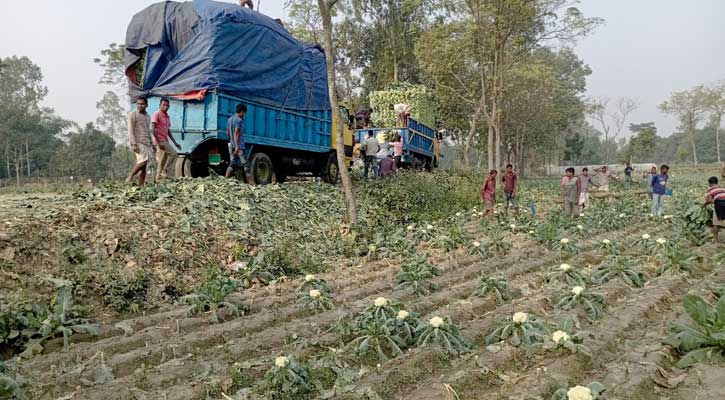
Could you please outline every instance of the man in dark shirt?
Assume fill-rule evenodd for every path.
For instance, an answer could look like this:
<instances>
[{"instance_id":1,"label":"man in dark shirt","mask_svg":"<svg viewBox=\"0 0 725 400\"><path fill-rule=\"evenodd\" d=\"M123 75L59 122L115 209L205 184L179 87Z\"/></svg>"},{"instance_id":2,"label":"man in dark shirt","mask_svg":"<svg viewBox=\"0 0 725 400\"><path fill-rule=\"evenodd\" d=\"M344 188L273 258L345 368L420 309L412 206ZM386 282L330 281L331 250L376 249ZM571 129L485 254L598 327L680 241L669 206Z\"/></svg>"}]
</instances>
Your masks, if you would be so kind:
<instances>
[{"instance_id":1,"label":"man in dark shirt","mask_svg":"<svg viewBox=\"0 0 725 400\"><path fill-rule=\"evenodd\" d=\"M503 175L501 179L504 187L504 198L505 212L508 213L509 206L513 207L515 211L518 211L519 207L516 197L517 195L517 175L513 171L513 167L511 163L506 166L506 171Z\"/></svg>"},{"instance_id":2,"label":"man in dark shirt","mask_svg":"<svg viewBox=\"0 0 725 400\"><path fill-rule=\"evenodd\" d=\"M634 170L634 169L628 161L624 170L625 177L625 181L628 183L632 183L632 173Z\"/></svg>"}]
</instances>

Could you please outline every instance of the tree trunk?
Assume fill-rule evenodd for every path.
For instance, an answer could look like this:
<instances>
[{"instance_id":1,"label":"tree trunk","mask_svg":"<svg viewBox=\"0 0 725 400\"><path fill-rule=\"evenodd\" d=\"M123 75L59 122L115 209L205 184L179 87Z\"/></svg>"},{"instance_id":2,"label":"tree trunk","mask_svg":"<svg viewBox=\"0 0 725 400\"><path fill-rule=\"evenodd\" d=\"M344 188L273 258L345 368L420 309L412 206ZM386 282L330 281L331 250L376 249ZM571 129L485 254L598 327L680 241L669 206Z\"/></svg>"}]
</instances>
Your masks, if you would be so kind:
<instances>
[{"instance_id":1,"label":"tree trunk","mask_svg":"<svg viewBox=\"0 0 725 400\"><path fill-rule=\"evenodd\" d=\"M25 143L26 160L27 172L27 176L30 177L31 173L31 162L29 149L29 145L27 141Z\"/></svg>"},{"instance_id":2,"label":"tree trunk","mask_svg":"<svg viewBox=\"0 0 725 400\"><path fill-rule=\"evenodd\" d=\"M481 107L474 108L474 112L469 123L469 132L464 143L463 150L463 159L465 168L470 168L470 147L474 137L476 133L478 120L482 111Z\"/></svg>"},{"instance_id":3,"label":"tree trunk","mask_svg":"<svg viewBox=\"0 0 725 400\"><path fill-rule=\"evenodd\" d=\"M21 160L21 153L18 151L17 146L14 146L14 159L16 178L16 185L20 187L20 171L22 167Z\"/></svg>"},{"instance_id":4,"label":"tree trunk","mask_svg":"<svg viewBox=\"0 0 725 400\"><path fill-rule=\"evenodd\" d=\"M348 172L344 148L343 124L347 121L341 121L339 107L336 92L336 86L334 62L335 51L332 39L332 25L330 9L336 2L336 0L318 0L319 9L323 25L323 39L326 55L326 60L328 87L331 107L332 109L332 123L335 128L337 160L346 201L348 214L348 222L352 225L357 224L357 214L356 203L352 187L352 183Z\"/></svg>"},{"instance_id":5,"label":"tree trunk","mask_svg":"<svg viewBox=\"0 0 725 400\"><path fill-rule=\"evenodd\" d=\"M493 126L489 119L488 128L487 149L487 153L488 163L487 161L489 171L495 169L495 152L494 148L495 142L495 134Z\"/></svg>"},{"instance_id":6,"label":"tree trunk","mask_svg":"<svg viewBox=\"0 0 725 400\"><path fill-rule=\"evenodd\" d=\"M715 123L715 130L716 146L717 158L718 164L722 162L721 158L720 147L720 141L719 134L722 115L718 113L716 116Z\"/></svg>"}]
</instances>

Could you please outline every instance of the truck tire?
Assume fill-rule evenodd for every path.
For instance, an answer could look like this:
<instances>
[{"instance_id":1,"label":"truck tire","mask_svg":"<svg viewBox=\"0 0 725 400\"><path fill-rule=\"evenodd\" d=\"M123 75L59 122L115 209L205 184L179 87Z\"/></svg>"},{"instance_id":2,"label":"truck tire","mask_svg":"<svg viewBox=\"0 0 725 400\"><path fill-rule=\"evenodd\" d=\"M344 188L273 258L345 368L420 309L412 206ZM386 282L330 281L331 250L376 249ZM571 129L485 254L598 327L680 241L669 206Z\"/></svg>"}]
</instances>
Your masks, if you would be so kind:
<instances>
[{"instance_id":1,"label":"truck tire","mask_svg":"<svg viewBox=\"0 0 725 400\"><path fill-rule=\"evenodd\" d=\"M190 155L178 155L175 166L175 174L176 178L188 177L192 177L191 171L191 167L192 161Z\"/></svg>"},{"instance_id":2,"label":"truck tire","mask_svg":"<svg viewBox=\"0 0 725 400\"><path fill-rule=\"evenodd\" d=\"M274 171L273 164L269 156L260 152L252 155L250 162L251 173L254 180L257 185L262 185L271 184Z\"/></svg>"},{"instance_id":3,"label":"truck tire","mask_svg":"<svg viewBox=\"0 0 725 400\"><path fill-rule=\"evenodd\" d=\"M321 173L321 177L324 182L331 184L337 184L339 177L340 172L339 167L337 160L336 154L330 153L325 162L324 167Z\"/></svg>"}]
</instances>

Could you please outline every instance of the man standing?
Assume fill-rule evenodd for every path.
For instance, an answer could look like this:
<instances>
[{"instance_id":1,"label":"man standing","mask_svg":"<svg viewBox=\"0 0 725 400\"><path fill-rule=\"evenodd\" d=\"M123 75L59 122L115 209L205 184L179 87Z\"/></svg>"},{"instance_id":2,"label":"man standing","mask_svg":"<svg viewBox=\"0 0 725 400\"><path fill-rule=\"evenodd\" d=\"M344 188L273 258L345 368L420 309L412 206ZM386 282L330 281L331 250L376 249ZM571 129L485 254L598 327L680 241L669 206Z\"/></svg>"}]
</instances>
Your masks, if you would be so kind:
<instances>
[{"instance_id":1,"label":"man standing","mask_svg":"<svg viewBox=\"0 0 725 400\"><path fill-rule=\"evenodd\" d=\"M395 105L391 104L389 105L389 109L394 111L397 115L398 121L400 127L408 127L408 120L412 113L412 107L409 105L404 103L400 103Z\"/></svg>"},{"instance_id":2,"label":"man standing","mask_svg":"<svg viewBox=\"0 0 725 400\"><path fill-rule=\"evenodd\" d=\"M584 167L578 179L579 180L580 192L578 204L582 210L589 207L589 189L590 185L596 186L593 182L591 176L588 175L588 168Z\"/></svg>"},{"instance_id":3,"label":"man standing","mask_svg":"<svg viewBox=\"0 0 725 400\"><path fill-rule=\"evenodd\" d=\"M611 177L616 180L616 176L613 176L608 170L608 166L603 166L595 170L598 174L597 176L598 180L598 186L600 190L607 192L609 191L609 181Z\"/></svg>"},{"instance_id":4,"label":"man standing","mask_svg":"<svg viewBox=\"0 0 725 400\"><path fill-rule=\"evenodd\" d=\"M656 216L662 216L664 212L664 199L667 192L667 188L669 165L663 164L660 169L660 174L653 176L651 183L653 196L652 201L652 208L651 212Z\"/></svg>"},{"instance_id":5,"label":"man standing","mask_svg":"<svg viewBox=\"0 0 725 400\"><path fill-rule=\"evenodd\" d=\"M708 184L709 186L706 197L705 205L710 204L714 204L714 211L712 221L712 230L713 238L716 243L719 243L719 230L725 226L725 188L719 187L717 177L713 176L708 179Z\"/></svg>"},{"instance_id":6,"label":"man standing","mask_svg":"<svg viewBox=\"0 0 725 400\"><path fill-rule=\"evenodd\" d=\"M579 208L578 204L580 192L579 180L574 176L575 172L574 168L569 167L565 171L565 175L562 180L564 207L564 212L567 216L574 217L579 217Z\"/></svg>"},{"instance_id":7,"label":"man standing","mask_svg":"<svg viewBox=\"0 0 725 400\"><path fill-rule=\"evenodd\" d=\"M504 188L504 196L505 212L508 213L509 206L513 207L515 211L518 211L519 206L516 198L517 192L517 175L513 171L513 167L511 163L506 166L506 173L503 175L501 180L503 184Z\"/></svg>"},{"instance_id":8,"label":"man standing","mask_svg":"<svg viewBox=\"0 0 725 400\"><path fill-rule=\"evenodd\" d=\"M367 138L364 145L365 155L364 164L365 162L364 171L364 178L368 179L368 170L372 167L373 172L374 176L378 176L378 170L377 159L376 155L380 149L379 143L375 137L373 130L369 130Z\"/></svg>"},{"instance_id":9,"label":"man standing","mask_svg":"<svg viewBox=\"0 0 725 400\"><path fill-rule=\"evenodd\" d=\"M652 166L649 172L645 171L643 174L643 178L645 183L647 187L647 192L649 200L651 201L653 197L652 186L651 184L653 177L657 175L657 168L656 166Z\"/></svg>"},{"instance_id":10,"label":"man standing","mask_svg":"<svg viewBox=\"0 0 725 400\"><path fill-rule=\"evenodd\" d=\"M634 170L634 169L628 161L624 170L625 178L625 182L630 183L632 183L632 173Z\"/></svg>"},{"instance_id":11,"label":"man standing","mask_svg":"<svg viewBox=\"0 0 725 400\"><path fill-rule=\"evenodd\" d=\"M480 193L481 199L484 203L484 209L482 217L483 220L489 213L493 219L495 205L496 187L496 182L497 170L494 169L490 171L483 184Z\"/></svg>"},{"instance_id":12,"label":"man standing","mask_svg":"<svg viewBox=\"0 0 725 400\"><path fill-rule=\"evenodd\" d=\"M170 103L167 98L161 98L159 110L153 114L151 121L153 132L153 145L158 148L157 157L157 165L158 169L156 175L156 181L167 177L167 169L170 165L179 156L169 143L169 138L179 150L181 147L174 138L170 130L170 118L168 114Z\"/></svg>"},{"instance_id":13,"label":"man standing","mask_svg":"<svg viewBox=\"0 0 725 400\"><path fill-rule=\"evenodd\" d=\"M125 182L131 182L135 175L139 174L139 186L144 186L147 172L147 168L149 159L155 151L155 147L152 146L152 141L149 127L151 122L151 118L146 111L148 103L146 98L140 98L136 100L137 110L129 113L127 122L128 128L128 135L131 148L135 154L136 161Z\"/></svg>"},{"instance_id":14,"label":"man standing","mask_svg":"<svg viewBox=\"0 0 725 400\"><path fill-rule=\"evenodd\" d=\"M246 105L240 103L236 105L235 114L230 117L227 122L227 135L230 140L229 144L230 164L226 171L225 177L229 178L236 168L243 168L248 185L254 185L254 181L252 176L250 167L245 155L245 144L244 140L245 128L244 120L247 110Z\"/></svg>"}]
</instances>

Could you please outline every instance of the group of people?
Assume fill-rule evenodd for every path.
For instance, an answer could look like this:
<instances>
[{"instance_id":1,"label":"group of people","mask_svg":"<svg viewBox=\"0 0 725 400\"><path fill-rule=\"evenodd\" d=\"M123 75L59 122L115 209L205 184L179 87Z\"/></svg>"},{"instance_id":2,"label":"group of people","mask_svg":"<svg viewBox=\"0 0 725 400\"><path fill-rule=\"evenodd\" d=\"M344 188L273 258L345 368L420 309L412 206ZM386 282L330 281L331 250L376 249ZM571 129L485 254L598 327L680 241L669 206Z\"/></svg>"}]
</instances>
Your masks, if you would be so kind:
<instances>
[{"instance_id":1,"label":"group of people","mask_svg":"<svg viewBox=\"0 0 725 400\"><path fill-rule=\"evenodd\" d=\"M409 104L403 103L399 103L395 104L389 104L388 108L396 114L398 127L407 127L410 116L411 117L413 109ZM374 110L371 106L358 110L354 117L355 123L355 128L358 129L368 128L372 127L372 115Z\"/></svg>"},{"instance_id":2,"label":"group of people","mask_svg":"<svg viewBox=\"0 0 725 400\"><path fill-rule=\"evenodd\" d=\"M177 149L181 150L181 146L175 139L171 131L171 123L169 114L170 102L168 98L161 98L159 105L159 110L150 116L147 112L148 100L142 97L136 100L136 109L128 114L128 137L131 148L137 159L125 181L132 182L137 175L139 186L143 186L146 181L148 168L151 161L155 159L157 164L157 169L155 178L156 182L168 177L167 170L178 157ZM235 114L230 117L227 122L227 135L229 139L229 155L230 163L225 176L230 177L236 169L243 168L248 184L254 184L249 164L246 159L244 151L245 147L244 140L245 127L244 120L247 110L246 105L239 103L235 109ZM169 142L173 143L176 148L172 147Z\"/></svg>"},{"instance_id":3,"label":"group of people","mask_svg":"<svg viewBox=\"0 0 725 400\"><path fill-rule=\"evenodd\" d=\"M390 144L390 149L381 145L375 136L373 130L369 130L364 143L362 143L356 138L353 139L354 143L353 148L353 162L362 159L364 164L363 178L369 179L369 173L372 169L373 177L384 177L403 167L403 154L404 145L402 136L398 135Z\"/></svg>"},{"instance_id":4,"label":"group of people","mask_svg":"<svg viewBox=\"0 0 725 400\"><path fill-rule=\"evenodd\" d=\"M505 211L507 212L511 207L518 212L519 206L517 199L517 188L518 180L517 175L513 170L512 164L507 164L505 174L500 178L503 185ZM484 204L483 218L489 215L493 216L496 200L496 191L498 171L493 168L489 173L485 180L480 192L481 199Z\"/></svg>"},{"instance_id":5,"label":"group of people","mask_svg":"<svg viewBox=\"0 0 725 400\"><path fill-rule=\"evenodd\" d=\"M177 151L169 144L170 140L178 150L182 148L173 136L170 129L170 118L168 114L170 103L168 99L162 98L159 105L159 110L151 116L146 112L149 103L146 98L138 98L136 102L136 110L129 113L128 118L128 137L131 148L137 160L127 178L127 182L131 182L134 177L138 174L140 187L145 184L149 162L155 158L157 163L157 169L155 178L157 182L162 179L167 177L167 170L177 157Z\"/></svg>"}]
</instances>

